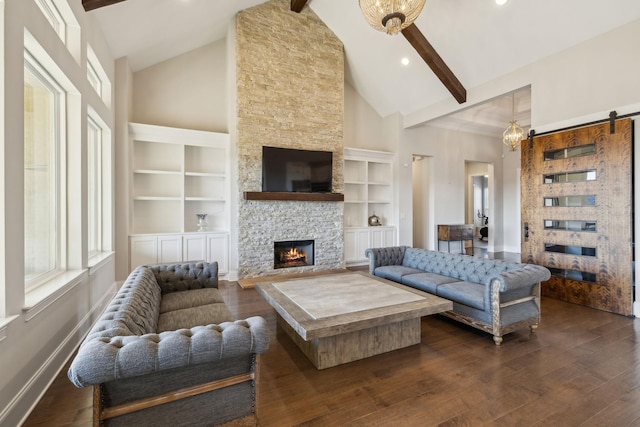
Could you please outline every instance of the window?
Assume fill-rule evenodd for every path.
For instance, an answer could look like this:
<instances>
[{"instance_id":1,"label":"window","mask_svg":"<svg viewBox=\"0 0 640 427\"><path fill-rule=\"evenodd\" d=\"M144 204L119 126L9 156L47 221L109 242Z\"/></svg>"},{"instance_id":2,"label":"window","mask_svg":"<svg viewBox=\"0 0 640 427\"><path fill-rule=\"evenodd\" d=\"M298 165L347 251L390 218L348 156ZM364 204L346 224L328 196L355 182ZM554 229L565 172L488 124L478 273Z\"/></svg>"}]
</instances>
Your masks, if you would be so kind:
<instances>
[{"instance_id":1,"label":"window","mask_svg":"<svg viewBox=\"0 0 640 427\"><path fill-rule=\"evenodd\" d=\"M37 0L36 2L51 25L62 41L66 44L66 32L67 32L65 20L57 7L52 0Z\"/></svg>"},{"instance_id":2,"label":"window","mask_svg":"<svg viewBox=\"0 0 640 427\"><path fill-rule=\"evenodd\" d=\"M80 64L81 58L81 31L80 26L67 0L34 0L51 26L78 64Z\"/></svg>"},{"instance_id":3,"label":"window","mask_svg":"<svg viewBox=\"0 0 640 427\"><path fill-rule=\"evenodd\" d=\"M24 79L24 193L25 285L28 288L50 277L63 268L63 233L62 224L64 192L63 177L64 163L63 159L62 134L64 132L65 92L29 53L25 50Z\"/></svg>"},{"instance_id":4,"label":"window","mask_svg":"<svg viewBox=\"0 0 640 427\"><path fill-rule=\"evenodd\" d=\"M97 56L91 46L87 46L87 78L90 84L108 108L110 108L111 88L111 84L107 75L100 63Z\"/></svg>"},{"instance_id":5,"label":"window","mask_svg":"<svg viewBox=\"0 0 640 427\"><path fill-rule=\"evenodd\" d=\"M102 92L102 83L95 68L89 60L87 67L87 77L90 84L100 96Z\"/></svg>"},{"instance_id":6,"label":"window","mask_svg":"<svg viewBox=\"0 0 640 427\"><path fill-rule=\"evenodd\" d=\"M102 206L103 172L102 149L103 130L99 124L89 116L88 121L88 132L87 136L88 146L88 255L91 257L102 251L102 235L103 225Z\"/></svg>"}]
</instances>

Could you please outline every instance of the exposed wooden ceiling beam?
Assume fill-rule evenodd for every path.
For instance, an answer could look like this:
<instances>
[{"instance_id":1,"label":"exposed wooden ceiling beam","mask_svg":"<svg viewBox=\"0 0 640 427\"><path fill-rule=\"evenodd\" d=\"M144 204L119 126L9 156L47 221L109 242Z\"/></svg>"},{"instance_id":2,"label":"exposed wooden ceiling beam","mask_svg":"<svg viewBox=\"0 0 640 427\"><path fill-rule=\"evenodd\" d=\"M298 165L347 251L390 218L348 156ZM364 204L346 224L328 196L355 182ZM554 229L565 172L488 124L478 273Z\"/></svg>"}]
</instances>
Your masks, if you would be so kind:
<instances>
[{"instance_id":1,"label":"exposed wooden ceiling beam","mask_svg":"<svg viewBox=\"0 0 640 427\"><path fill-rule=\"evenodd\" d=\"M418 53L459 103L460 104L466 102L466 90L464 87L421 32L414 23L402 30L404 36Z\"/></svg>"},{"instance_id":2,"label":"exposed wooden ceiling beam","mask_svg":"<svg viewBox=\"0 0 640 427\"><path fill-rule=\"evenodd\" d=\"M82 0L82 4L86 12L99 8L106 6L107 6L121 2L126 0Z\"/></svg>"},{"instance_id":3,"label":"exposed wooden ceiling beam","mask_svg":"<svg viewBox=\"0 0 640 427\"><path fill-rule=\"evenodd\" d=\"M291 11L293 11L297 13L300 13L306 4L308 0L291 0Z\"/></svg>"}]
</instances>

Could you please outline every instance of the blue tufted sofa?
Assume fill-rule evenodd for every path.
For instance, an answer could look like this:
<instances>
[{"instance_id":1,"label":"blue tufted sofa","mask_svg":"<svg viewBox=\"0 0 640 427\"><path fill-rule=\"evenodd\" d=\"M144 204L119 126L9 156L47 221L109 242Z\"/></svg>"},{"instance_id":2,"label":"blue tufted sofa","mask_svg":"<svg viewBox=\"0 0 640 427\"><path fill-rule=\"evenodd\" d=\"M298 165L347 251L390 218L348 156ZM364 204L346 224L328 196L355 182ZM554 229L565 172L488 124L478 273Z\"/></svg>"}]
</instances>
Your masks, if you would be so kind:
<instances>
[{"instance_id":1,"label":"blue tufted sofa","mask_svg":"<svg viewBox=\"0 0 640 427\"><path fill-rule=\"evenodd\" d=\"M218 289L218 263L188 263L178 264L140 266L131 273L81 345L68 371L68 377L77 387L94 386L94 425L133 426L171 426L256 425L255 406L255 389L257 354L265 352L269 344L265 320L261 317L251 317L244 320L235 320L223 300Z\"/></svg>"},{"instance_id":2,"label":"blue tufted sofa","mask_svg":"<svg viewBox=\"0 0 640 427\"><path fill-rule=\"evenodd\" d=\"M517 329L528 326L534 333L538 325L540 317L540 282L548 280L550 276L549 270L542 266L504 262L403 246L368 249L364 253L369 259L369 270L371 274L387 279L451 300L453 304L453 310L442 314L459 321L492 334L496 345L500 345L503 340L502 336Z\"/></svg>"}]
</instances>

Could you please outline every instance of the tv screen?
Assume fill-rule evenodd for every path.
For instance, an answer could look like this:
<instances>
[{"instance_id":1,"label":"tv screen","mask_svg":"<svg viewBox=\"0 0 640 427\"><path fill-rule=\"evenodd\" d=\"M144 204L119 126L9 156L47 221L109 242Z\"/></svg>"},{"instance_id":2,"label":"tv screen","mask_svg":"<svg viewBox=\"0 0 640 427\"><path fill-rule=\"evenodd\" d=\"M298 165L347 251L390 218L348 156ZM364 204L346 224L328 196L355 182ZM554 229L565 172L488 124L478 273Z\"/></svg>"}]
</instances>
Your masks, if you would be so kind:
<instances>
[{"instance_id":1,"label":"tv screen","mask_svg":"<svg viewBox=\"0 0 640 427\"><path fill-rule=\"evenodd\" d=\"M263 146L262 159L262 191L269 192L321 192L326 193L332 191L332 152L290 149Z\"/></svg>"}]
</instances>

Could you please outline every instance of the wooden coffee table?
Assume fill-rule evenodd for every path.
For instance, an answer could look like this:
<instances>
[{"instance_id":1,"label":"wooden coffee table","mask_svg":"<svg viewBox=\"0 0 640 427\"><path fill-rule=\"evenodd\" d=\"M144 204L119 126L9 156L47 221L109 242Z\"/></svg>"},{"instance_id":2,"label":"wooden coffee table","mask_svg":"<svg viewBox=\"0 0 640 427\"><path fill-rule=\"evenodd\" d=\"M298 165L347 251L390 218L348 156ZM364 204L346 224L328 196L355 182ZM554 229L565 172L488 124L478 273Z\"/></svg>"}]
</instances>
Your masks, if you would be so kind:
<instances>
[{"instance_id":1,"label":"wooden coffee table","mask_svg":"<svg viewBox=\"0 0 640 427\"><path fill-rule=\"evenodd\" d=\"M278 323L311 361L318 370L327 368L420 343L421 339L420 317L445 311L452 310L452 302L390 281L359 272L347 273L258 283L255 288L277 312Z\"/></svg>"}]
</instances>

